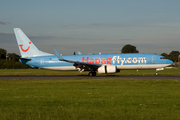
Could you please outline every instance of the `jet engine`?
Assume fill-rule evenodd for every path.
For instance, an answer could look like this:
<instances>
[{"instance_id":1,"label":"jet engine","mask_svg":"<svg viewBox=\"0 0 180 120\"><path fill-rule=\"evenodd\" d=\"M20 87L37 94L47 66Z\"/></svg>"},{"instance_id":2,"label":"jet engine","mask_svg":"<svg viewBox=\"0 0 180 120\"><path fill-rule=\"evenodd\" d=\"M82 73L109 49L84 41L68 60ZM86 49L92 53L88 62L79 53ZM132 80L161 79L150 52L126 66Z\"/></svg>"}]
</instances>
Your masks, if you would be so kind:
<instances>
[{"instance_id":1,"label":"jet engine","mask_svg":"<svg viewBox=\"0 0 180 120\"><path fill-rule=\"evenodd\" d=\"M97 72L101 74L106 73L113 73L120 72L120 69L119 71L115 65L104 65L100 67L99 67L97 71L99 71Z\"/></svg>"}]
</instances>

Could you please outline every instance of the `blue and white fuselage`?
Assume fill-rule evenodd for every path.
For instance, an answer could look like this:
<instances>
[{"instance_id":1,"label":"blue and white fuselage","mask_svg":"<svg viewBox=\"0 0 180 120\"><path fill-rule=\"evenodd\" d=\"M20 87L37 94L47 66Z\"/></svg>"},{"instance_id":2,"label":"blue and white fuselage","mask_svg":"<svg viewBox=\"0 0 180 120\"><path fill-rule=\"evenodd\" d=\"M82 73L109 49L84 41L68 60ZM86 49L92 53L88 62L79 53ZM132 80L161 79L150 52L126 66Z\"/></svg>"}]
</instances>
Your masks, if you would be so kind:
<instances>
[{"instance_id":1,"label":"blue and white fuselage","mask_svg":"<svg viewBox=\"0 0 180 120\"><path fill-rule=\"evenodd\" d=\"M59 55L59 53L55 50L54 49L55 55L48 53L40 51L24 33L19 28L15 28L14 30L17 41L21 55L20 61L25 64L26 64L32 67L36 67L45 69L56 70L71 70L88 71L92 71L88 74L95 77L96 73L95 71L98 71L98 73L115 73L121 71L119 70L128 69L157 69L155 70L161 69L174 63L171 60L167 59L163 56L155 54L141 53L116 54L95 54L89 55L91 54L83 55L82 54L76 55Z\"/></svg>"},{"instance_id":2,"label":"blue and white fuselage","mask_svg":"<svg viewBox=\"0 0 180 120\"><path fill-rule=\"evenodd\" d=\"M62 55L63 58L67 60L82 62L87 63L107 65L113 65L117 66L117 69L151 69L162 68L171 65L173 62L171 60L167 59L163 56L155 54L137 53L132 53L130 54L97 54L89 55L91 54L83 55ZM53 56L46 56L28 57L28 58L32 60L28 61L21 59L21 62L28 65L32 67L37 67L46 69L57 70L76 70L78 69L74 66L72 65L75 63L71 63L59 60L56 55L51 55Z\"/></svg>"}]
</instances>

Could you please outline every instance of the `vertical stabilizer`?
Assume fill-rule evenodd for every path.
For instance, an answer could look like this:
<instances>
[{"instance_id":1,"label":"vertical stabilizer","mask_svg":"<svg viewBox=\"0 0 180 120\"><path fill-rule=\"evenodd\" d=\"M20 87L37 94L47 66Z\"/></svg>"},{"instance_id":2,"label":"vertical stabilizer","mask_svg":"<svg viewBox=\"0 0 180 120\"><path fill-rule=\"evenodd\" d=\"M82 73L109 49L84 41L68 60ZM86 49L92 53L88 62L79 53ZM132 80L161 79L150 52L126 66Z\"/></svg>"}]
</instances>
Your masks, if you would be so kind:
<instances>
[{"instance_id":1,"label":"vertical stabilizer","mask_svg":"<svg viewBox=\"0 0 180 120\"><path fill-rule=\"evenodd\" d=\"M46 53L39 50L31 41L23 32L20 28L14 28L14 30L16 38L18 45L20 51L21 57L28 57L43 56L51 55L53 54Z\"/></svg>"}]
</instances>

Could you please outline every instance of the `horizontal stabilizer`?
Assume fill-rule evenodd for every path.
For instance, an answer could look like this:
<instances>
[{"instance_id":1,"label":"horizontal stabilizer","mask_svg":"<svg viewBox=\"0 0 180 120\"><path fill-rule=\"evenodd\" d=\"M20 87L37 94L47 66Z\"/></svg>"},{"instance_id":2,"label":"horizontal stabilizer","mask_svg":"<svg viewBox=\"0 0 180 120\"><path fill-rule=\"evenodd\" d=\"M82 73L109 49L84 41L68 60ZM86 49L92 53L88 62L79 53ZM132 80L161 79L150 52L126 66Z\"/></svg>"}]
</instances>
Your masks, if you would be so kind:
<instances>
[{"instance_id":1,"label":"horizontal stabilizer","mask_svg":"<svg viewBox=\"0 0 180 120\"><path fill-rule=\"evenodd\" d=\"M6 55L10 58L21 59L22 60L31 61L33 59L28 58L16 57L12 57L10 54Z\"/></svg>"},{"instance_id":2,"label":"horizontal stabilizer","mask_svg":"<svg viewBox=\"0 0 180 120\"><path fill-rule=\"evenodd\" d=\"M33 60L32 59L26 58L21 58L21 57L18 59L29 61Z\"/></svg>"}]
</instances>

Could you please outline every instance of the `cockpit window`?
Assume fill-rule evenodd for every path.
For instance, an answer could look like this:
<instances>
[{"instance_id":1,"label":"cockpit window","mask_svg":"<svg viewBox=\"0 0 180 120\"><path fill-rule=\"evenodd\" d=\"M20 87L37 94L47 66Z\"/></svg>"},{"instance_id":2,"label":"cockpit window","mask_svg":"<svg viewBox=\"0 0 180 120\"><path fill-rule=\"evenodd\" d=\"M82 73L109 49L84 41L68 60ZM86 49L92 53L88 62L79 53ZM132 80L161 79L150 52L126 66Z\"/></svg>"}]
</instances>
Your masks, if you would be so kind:
<instances>
[{"instance_id":1,"label":"cockpit window","mask_svg":"<svg viewBox=\"0 0 180 120\"><path fill-rule=\"evenodd\" d=\"M166 59L166 57L162 57L159 59Z\"/></svg>"}]
</instances>

